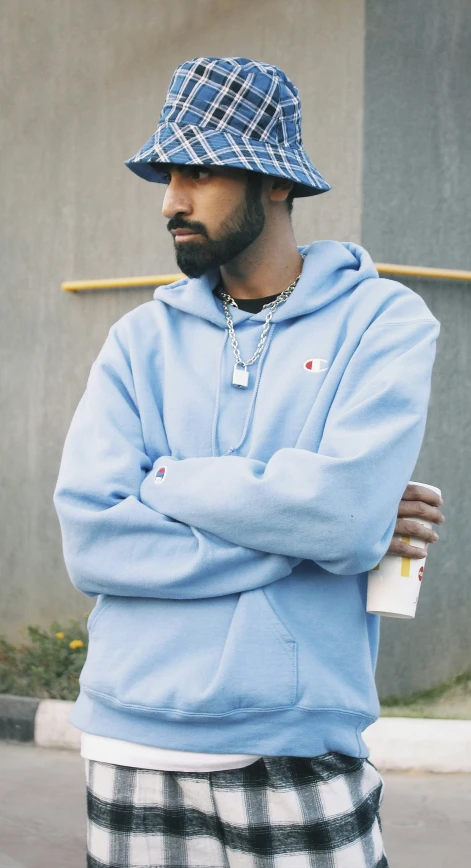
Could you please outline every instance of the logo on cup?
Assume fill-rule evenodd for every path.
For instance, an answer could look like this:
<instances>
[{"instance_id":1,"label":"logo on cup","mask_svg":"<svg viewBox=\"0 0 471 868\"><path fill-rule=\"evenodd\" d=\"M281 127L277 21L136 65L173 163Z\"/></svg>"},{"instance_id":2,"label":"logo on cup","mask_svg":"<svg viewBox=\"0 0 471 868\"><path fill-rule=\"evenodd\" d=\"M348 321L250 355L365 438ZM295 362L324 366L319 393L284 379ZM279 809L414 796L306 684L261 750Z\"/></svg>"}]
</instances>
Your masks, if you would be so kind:
<instances>
[{"instance_id":1,"label":"logo on cup","mask_svg":"<svg viewBox=\"0 0 471 868\"><path fill-rule=\"evenodd\" d=\"M419 581L422 581L423 576L424 572L424 566L422 565L419 570L418 573L418 577Z\"/></svg>"}]
</instances>

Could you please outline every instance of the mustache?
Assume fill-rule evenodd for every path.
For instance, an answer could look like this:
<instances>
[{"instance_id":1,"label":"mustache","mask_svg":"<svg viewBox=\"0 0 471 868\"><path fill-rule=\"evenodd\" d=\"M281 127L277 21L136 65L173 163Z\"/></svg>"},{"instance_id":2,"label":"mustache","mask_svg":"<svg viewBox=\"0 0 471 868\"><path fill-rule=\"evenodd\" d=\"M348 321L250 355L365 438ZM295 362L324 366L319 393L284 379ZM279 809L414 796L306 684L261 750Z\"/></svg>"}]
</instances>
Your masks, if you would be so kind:
<instances>
[{"instance_id":1,"label":"mustache","mask_svg":"<svg viewBox=\"0 0 471 868\"><path fill-rule=\"evenodd\" d=\"M185 229L192 232L201 234L204 237L208 238L208 234L206 228L202 223L190 221L182 217L176 215L170 219L167 224L167 229L169 232L180 228Z\"/></svg>"}]
</instances>

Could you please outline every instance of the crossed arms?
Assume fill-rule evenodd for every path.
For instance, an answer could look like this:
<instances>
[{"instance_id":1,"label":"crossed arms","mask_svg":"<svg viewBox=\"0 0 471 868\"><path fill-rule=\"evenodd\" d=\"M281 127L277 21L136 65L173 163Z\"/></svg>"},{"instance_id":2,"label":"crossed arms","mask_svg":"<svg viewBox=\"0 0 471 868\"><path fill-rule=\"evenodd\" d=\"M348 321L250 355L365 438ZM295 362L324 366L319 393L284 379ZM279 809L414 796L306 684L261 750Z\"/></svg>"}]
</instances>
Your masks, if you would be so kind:
<instances>
[{"instance_id":1,"label":"crossed arms","mask_svg":"<svg viewBox=\"0 0 471 868\"><path fill-rule=\"evenodd\" d=\"M367 330L344 375L331 408L317 453L298 448L281 448L267 463L238 456L178 459L159 455L155 462L146 453L129 360L114 326L91 372L87 389L78 407L67 436L54 501L62 528L65 561L74 585L84 593L181 599L226 595L259 587L288 576L302 559L310 559L332 573L350 575L373 568L388 549L394 530L399 502L417 460L423 437L438 326L433 318L386 325L374 324ZM162 464L168 467L163 484L155 485L154 469Z\"/></svg>"}]
</instances>

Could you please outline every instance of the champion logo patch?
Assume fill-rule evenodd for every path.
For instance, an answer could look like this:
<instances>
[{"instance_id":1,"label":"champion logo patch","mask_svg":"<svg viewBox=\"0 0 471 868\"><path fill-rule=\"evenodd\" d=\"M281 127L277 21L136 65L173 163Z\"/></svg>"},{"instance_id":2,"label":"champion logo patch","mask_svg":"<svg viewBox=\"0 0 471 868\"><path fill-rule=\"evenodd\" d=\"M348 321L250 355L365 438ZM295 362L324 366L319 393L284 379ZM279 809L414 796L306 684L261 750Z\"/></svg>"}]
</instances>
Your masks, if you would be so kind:
<instances>
[{"instance_id":1,"label":"champion logo patch","mask_svg":"<svg viewBox=\"0 0 471 868\"><path fill-rule=\"evenodd\" d=\"M314 373L321 372L327 370L328 366L328 360L317 358L307 360L304 364L304 368L308 371Z\"/></svg>"},{"instance_id":2,"label":"champion logo patch","mask_svg":"<svg viewBox=\"0 0 471 868\"><path fill-rule=\"evenodd\" d=\"M162 483L164 479L166 472L167 468L164 466L160 466L156 471L154 477L154 483L157 484Z\"/></svg>"}]
</instances>

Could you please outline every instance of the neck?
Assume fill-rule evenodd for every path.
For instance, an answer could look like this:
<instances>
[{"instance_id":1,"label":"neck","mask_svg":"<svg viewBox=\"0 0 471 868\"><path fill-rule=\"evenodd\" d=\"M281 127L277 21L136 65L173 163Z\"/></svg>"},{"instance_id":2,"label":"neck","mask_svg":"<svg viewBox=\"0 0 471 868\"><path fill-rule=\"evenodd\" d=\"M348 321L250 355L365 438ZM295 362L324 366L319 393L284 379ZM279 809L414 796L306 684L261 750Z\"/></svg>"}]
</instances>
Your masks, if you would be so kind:
<instances>
[{"instance_id":1,"label":"neck","mask_svg":"<svg viewBox=\"0 0 471 868\"><path fill-rule=\"evenodd\" d=\"M300 273L302 268L302 258L297 247L290 222L289 227L273 225L265 228L259 237L235 259L221 267L221 277L224 291L235 299L254 299L278 294L288 287Z\"/></svg>"}]
</instances>

